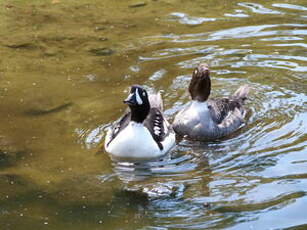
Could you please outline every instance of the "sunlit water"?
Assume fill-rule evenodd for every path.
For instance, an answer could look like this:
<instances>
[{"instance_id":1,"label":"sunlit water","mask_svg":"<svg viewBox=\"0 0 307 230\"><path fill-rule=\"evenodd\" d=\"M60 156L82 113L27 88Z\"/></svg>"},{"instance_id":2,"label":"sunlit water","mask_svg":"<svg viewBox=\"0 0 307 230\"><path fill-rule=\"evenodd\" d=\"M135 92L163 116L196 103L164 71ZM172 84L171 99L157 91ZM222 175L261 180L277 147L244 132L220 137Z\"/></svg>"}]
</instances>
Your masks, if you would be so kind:
<instances>
[{"instance_id":1,"label":"sunlit water","mask_svg":"<svg viewBox=\"0 0 307 230\"><path fill-rule=\"evenodd\" d=\"M306 148L307 112L307 42L307 7L305 1L265 1L249 2L227 1L190 1L168 0L146 1L65 1L61 0L35 1L21 1L14 0L0 2L0 119L0 229L200 229L264 229L307 228L307 152ZM161 90L165 105L165 114L171 122L176 113L189 99L187 88L193 68L205 61L211 68L213 97L231 95L240 85L247 84L251 86L250 97L246 104L249 109L248 119L245 126L227 138L207 143L178 140L178 145L166 156L156 161L137 163L118 162L112 161L102 148L106 127L124 111L125 106L122 102L131 84L141 84L152 90Z\"/></svg>"}]
</instances>

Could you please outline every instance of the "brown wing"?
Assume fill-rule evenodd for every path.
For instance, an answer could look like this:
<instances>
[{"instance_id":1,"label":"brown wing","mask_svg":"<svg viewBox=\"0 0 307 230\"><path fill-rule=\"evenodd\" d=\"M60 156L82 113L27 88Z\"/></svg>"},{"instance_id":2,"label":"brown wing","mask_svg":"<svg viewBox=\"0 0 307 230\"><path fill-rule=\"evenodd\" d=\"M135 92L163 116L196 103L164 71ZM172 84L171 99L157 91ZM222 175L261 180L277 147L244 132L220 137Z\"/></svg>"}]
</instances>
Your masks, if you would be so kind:
<instances>
[{"instance_id":1,"label":"brown wing","mask_svg":"<svg viewBox=\"0 0 307 230\"><path fill-rule=\"evenodd\" d=\"M229 113L233 111L237 108L241 110L242 106L240 102L239 104L239 101L231 99L226 98L222 98L220 99L216 99L208 100L208 107L210 111L212 117L214 121L218 124L222 123L224 119L228 116Z\"/></svg>"}]
</instances>

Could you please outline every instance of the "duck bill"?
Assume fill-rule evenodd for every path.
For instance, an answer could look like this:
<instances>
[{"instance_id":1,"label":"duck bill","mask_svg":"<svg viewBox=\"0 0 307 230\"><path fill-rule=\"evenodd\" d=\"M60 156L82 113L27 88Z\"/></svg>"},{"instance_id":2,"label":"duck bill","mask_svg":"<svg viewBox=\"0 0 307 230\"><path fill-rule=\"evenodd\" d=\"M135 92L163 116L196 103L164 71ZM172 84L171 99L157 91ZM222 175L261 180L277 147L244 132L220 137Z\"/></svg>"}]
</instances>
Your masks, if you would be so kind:
<instances>
[{"instance_id":1,"label":"duck bill","mask_svg":"<svg viewBox=\"0 0 307 230\"><path fill-rule=\"evenodd\" d=\"M127 98L123 101L124 103L130 106L136 106L137 104L137 102L136 97L134 93L130 93Z\"/></svg>"}]
</instances>

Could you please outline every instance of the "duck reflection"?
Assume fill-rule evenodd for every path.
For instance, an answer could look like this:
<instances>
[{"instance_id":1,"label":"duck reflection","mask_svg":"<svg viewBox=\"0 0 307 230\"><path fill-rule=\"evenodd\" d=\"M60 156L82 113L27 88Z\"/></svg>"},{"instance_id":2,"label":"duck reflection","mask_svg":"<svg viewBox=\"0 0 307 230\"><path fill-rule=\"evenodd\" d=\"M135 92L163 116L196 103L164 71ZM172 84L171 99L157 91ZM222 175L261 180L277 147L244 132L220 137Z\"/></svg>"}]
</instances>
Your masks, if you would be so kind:
<instances>
[{"instance_id":1,"label":"duck reflection","mask_svg":"<svg viewBox=\"0 0 307 230\"><path fill-rule=\"evenodd\" d=\"M184 192L190 188L194 189L196 184L202 195L208 195L208 187L210 171L206 150L207 144L197 145L187 141L182 141L172 152L158 159L147 161L117 161L113 159L112 164L114 172L117 176L125 185L124 190L134 193L138 193L145 194L149 199L166 198L179 198L184 196Z\"/></svg>"}]
</instances>

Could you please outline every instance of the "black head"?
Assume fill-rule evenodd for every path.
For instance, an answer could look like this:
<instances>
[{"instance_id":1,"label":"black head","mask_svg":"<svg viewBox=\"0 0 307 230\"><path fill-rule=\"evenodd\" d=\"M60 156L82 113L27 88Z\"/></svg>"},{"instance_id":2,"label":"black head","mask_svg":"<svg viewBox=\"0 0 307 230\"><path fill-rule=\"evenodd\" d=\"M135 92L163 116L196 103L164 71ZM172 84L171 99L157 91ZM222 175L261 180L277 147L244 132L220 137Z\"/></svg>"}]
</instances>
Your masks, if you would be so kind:
<instances>
[{"instance_id":1,"label":"black head","mask_svg":"<svg viewBox=\"0 0 307 230\"><path fill-rule=\"evenodd\" d=\"M210 94L211 88L211 82L209 74L209 69L207 64L203 63L198 66L198 67L194 69L189 87L189 91L192 98L192 100L196 100L202 102L206 101L208 98Z\"/></svg>"},{"instance_id":2,"label":"black head","mask_svg":"<svg viewBox=\"0 0 307 230\"><path fill-rule=\"evenodd\" d=\"M144 88L138 85L133 85L130 90L130 92L128 96L124 101L125 105L126 104L130 107L131 113L131 120L137 122L142 123L146 118L149 113L150 109L150 105L147 92Z\"/></svg>"}]
</instances>

